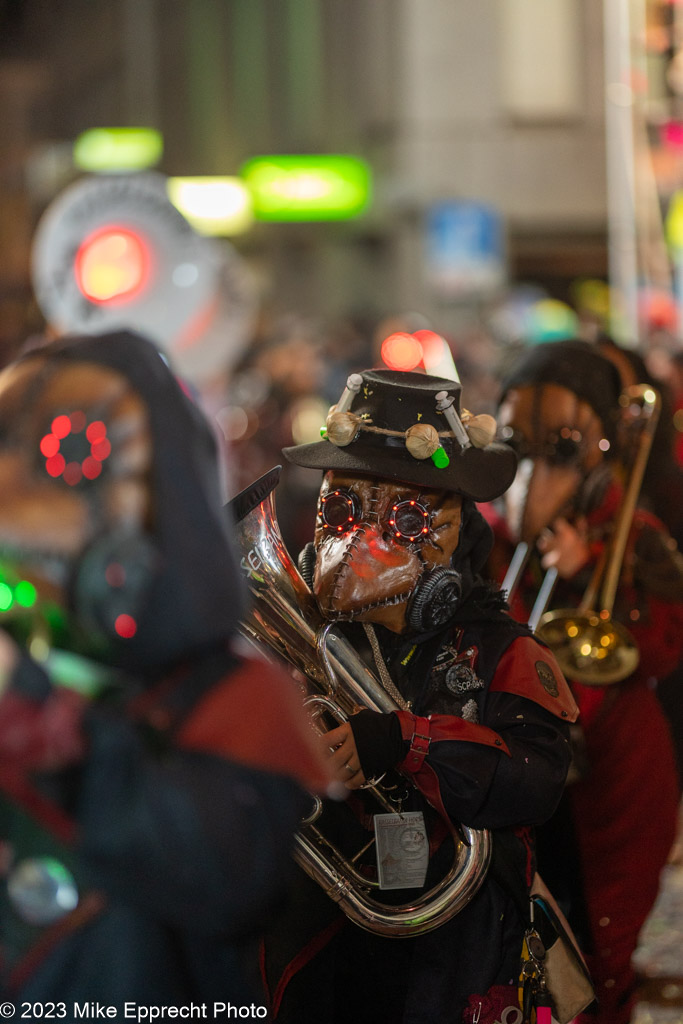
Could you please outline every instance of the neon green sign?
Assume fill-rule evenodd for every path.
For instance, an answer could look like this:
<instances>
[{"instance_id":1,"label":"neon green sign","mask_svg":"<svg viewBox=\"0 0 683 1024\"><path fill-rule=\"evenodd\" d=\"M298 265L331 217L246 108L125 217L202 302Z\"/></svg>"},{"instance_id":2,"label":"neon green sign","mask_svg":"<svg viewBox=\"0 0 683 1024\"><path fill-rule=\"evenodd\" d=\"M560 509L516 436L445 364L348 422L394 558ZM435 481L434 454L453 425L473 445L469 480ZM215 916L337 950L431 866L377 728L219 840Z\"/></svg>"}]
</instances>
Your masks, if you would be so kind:
<instances>
[{"instance_id":1,"label":"neon green sign","mask_svg":"<svg viewBox=\"0 0 683 1024\"><path fill-rule=\"evenodd\" d=\"M251 192L255 218L264 221L321 221L349 219L360 215L368 207L371 196L371 173L367 164L357 157L345 155L276 155L252 158L241 167L241 176Z\"/></svg>"},{"instance_id":2,"label":"neon green sign","mask_svg":"<svg viewBox=\"0 0 683 1024\"><path fill-rule=\"evenodd\" d=\"M160 132L154 129L139 127L91 128L77 137L73 149L73 161L75 166L84 171L95 173L114 173L140 171L150 168L158 163L163 153L163 138Z\"/></svg>"}]
</instances>

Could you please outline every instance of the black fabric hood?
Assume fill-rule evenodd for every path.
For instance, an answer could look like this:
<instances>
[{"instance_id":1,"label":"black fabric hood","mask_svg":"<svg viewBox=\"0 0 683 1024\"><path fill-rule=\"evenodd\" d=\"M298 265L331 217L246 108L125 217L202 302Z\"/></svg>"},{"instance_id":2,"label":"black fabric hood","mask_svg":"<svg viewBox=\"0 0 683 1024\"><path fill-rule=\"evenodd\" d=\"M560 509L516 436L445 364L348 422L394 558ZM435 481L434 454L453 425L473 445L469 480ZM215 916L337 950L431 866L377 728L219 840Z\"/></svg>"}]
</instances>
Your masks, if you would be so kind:
<instances>
[{"instance_id":1,"label":"black fabric hood","mask_svg":"<svg viewBox=\"0 0 683 1024\"><path fill-rule=\"evenodd\" d=\"M613 363L588 342L572 339L544 343L528 348L509 371L501 386L500 406L510 390L525 386L538 386L551 383L559 385L574 393L578 398L588 403L600 418L605 432L612 444L615 442L621 384L618 371Z\"/></svg>"},{"instance_id":2,"label":"black fabric hood","mask_svg":"<svg viewBox=\"0 0 683 1024\"><path fill-rule=\"evenodd\" d=\"M39 358L94 363L113 369L128 379L147 405L153 444L152 479L155 521L152 536L161 557L135 637L114 641L110 662L119 667L154 672L189 658L193 653L222 647L234 632L244 604L239 566L222 509L217 443L206 416L186 394L153 344L133 332L122 331L90 336L68 336L24 355L21 361Z\"/></svg>"},{"instance_id":3,"label":"black fabric hood","mask_svg":"<svg viewBox=\"0 0 683 1024\"><path fill-rule=\"evenodd\" d=\"M452 622L456 624L472 621L498 619L506 606L498 585L485 577L485 567L494 543L493 532L475 502L463 498L460 539L458 546L454 552L451 561L452 566L462 575L462 598Z\"/></svg>"}]
</instances>

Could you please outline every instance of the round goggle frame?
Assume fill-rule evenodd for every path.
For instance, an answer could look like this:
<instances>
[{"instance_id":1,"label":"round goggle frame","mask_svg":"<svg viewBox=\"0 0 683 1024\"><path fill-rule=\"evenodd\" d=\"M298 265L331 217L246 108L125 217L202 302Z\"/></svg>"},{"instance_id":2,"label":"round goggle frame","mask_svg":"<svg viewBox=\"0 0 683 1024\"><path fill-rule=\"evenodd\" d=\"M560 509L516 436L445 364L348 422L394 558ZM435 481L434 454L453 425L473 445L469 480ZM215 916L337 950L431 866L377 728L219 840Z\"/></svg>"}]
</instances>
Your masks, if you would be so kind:
<instances>
[{"instance_id":1,"label":"round goggle frame","mask_svg":"<svg viewBox=\"0 0 683 1024\"><path fill-rule=\"evenodd\" d=\"M396 540L413 543L429 534L430 522L430 512L424 505L415 499L405 499L393 503L385 522L386 527ZM347 532L362 521L362 508L358 498L352 491L334 490L321 497L319 515L325 529L339 536Z\"/></svg>"},{"instance_id":2,"label":"round goggle frame","mask_svg":"<svg viewBox=\"0 0 683 1024\"><path fill-rule=\"evenodd\" d=\"M351 529L361 519L361 509L359 500L353 492L336 490L322 496L320 502L320 517L325 528L335 533L341 534Z\"/></svg>"}]
</instances>

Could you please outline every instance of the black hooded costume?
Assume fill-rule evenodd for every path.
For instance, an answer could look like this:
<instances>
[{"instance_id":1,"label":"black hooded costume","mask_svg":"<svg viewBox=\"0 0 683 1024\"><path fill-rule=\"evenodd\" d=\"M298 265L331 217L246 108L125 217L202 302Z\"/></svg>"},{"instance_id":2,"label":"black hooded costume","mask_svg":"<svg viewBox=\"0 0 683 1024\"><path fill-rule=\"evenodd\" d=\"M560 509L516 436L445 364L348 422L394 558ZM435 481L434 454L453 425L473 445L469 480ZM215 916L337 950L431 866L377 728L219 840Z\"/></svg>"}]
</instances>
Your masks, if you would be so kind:
<instances>
[{"instance_id":1,"label":"black hooded costume","mask_svg":"<svg viewBox=\"0 0 683 1024\"><path fill-rule=\"evenodd\" d=\"M308 801L304 789L325 789L327 778L290 680L271 667L238 654L232 645L242 604L239 565L228 536L221 499L215 439L202 413L183 391L154 347L142 338L123 332L91 338L69 338L27 354L22 360L46 359L49 369L75 362L110 367L126 378L147 406L152 444L153 529L137 552L120 552L142 592L135 635L100 642L96 607L70 613L76 625L62 636L66 650L97 661L73 661L74 673L83 664L104 678L91 700L71 689L70 663L62 659L59 683L26 653L0 699L0 850L3 854L0 896L0 995L16 1004L56 1003L55 1019L79 1019L86 1001L121 1009L124 1003L175 1007L206 1003L205 1018L213 1019L213 1001L237 1007L264 1002L250 952L255 935L278 904L289 872L291 836ZM69 878L68 912L51 916L49 897L31 901L30 873L43 866L54 879Z\"/></svg>"}]
</instances>

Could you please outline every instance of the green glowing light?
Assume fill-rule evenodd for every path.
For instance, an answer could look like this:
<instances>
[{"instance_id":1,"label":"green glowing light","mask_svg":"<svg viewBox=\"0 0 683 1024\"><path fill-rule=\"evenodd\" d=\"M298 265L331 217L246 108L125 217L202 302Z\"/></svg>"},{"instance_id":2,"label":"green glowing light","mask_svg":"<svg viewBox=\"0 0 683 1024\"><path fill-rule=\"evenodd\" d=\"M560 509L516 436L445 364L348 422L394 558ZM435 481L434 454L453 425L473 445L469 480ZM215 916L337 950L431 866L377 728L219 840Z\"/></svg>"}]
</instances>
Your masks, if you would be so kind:
<instances>
[{"instance_id":1,"label":"green glowing light","mask_svg":"<svg viewBox=\"0 0 683 1024\"><path fill-rule=\"evenodd\" d=\"M371 173L367 164L357 157L346 155L276 155L252 158L244 164L240 173L251 193L256 218L265 221L320 221L350 219L359 215L368 207L371 196Z\"/></svg>"},{"instance_id":2,"label":"green glowing light","mask_svg":"<svg viewBox=\"0 0 683 1024\"><path fill-rule=\"evenodd\" d=\"M0 611L6 611L10 609L13 603L13 591L6 583L0 583Z\"/></svg>"},{"instance_id":3,"label":"green glowing light","mask_svg":"<svg viewBox=\"0 0 683 1024\"><path fill-rule=\"evenodd\" d=\"M156 165L161 158L163 151L163 136L155 129L139 127L114 127L110 128L92 128L78 136L73 146L73 161L75 166L82 170L95 173L111 173L140 171Z\"/></svg>"},{"instance_id":4,"label":"green glowing light","mask_svg":"<svg viewBox=\"0 0 683 1024\"><path fill-rule=\"evenodd\" d=\"M29 608L33 606L37 599L37 591L33 584L26 580L22 580L17 583L14 592L14 598L19 606L25 608Z\"/></svg>"}]
</instances>

